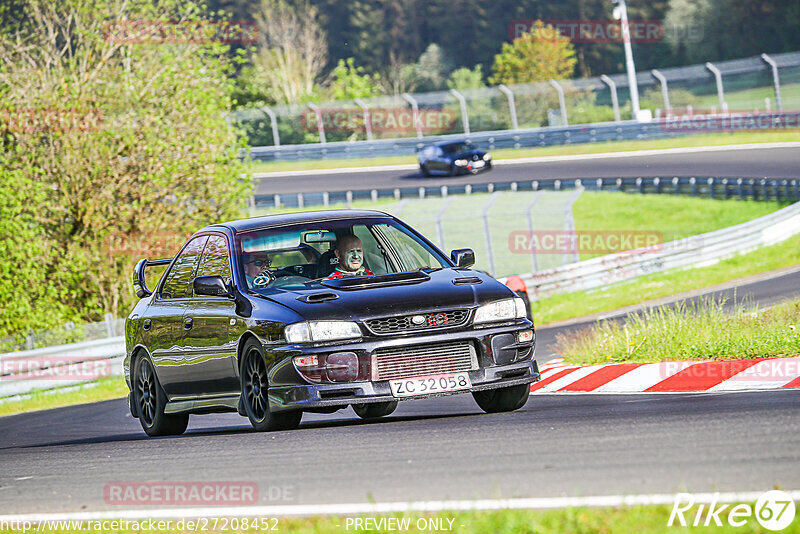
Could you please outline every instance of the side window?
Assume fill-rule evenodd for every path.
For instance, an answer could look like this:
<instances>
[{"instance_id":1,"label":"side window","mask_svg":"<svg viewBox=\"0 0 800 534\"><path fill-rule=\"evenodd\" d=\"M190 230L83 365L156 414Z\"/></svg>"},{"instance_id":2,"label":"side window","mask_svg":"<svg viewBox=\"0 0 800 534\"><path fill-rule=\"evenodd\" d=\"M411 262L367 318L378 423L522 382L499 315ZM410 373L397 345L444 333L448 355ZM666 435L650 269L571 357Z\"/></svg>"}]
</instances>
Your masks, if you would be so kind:
<instances>
[{"instance_id":1,"label":"side window","mask_svg":"<svg viewBox=\"0 0 800 534\"><path fill-rule=\"evenodd\" d=\"M208 236L200 236L190 241L180 254L172 266L162 287L160 296L165 299L180 298L187 298L192 296L192 288L191 283L198 265L199 259L208 238Z\"/></svg>"},{"instance_id":2,"label":"side window","mask_svg":"<svg viewBox=\"0 0 800 534\"><path fill-rule=\"evenodd\" d=\"M228 283L231 279L231 270L227 243L225 236L213 235L208 238L197 273L197 276L204 276L219 275Z\"/></svg>"},{"instance_id":3,"label":"side window","mask_svg":"<svg viewBox=\"0 0 800 534\"><path fill-rule=\"evenodd\" d=\"M373 273L378 274L387 274L391 270L387 260L382 253L374 236L365 225L355 225L352 232L361 240L366 264Z\"/></svg>"},{"instance_id":4,"label":"side window","mask_svg":"<svg viewBox=\"0 0 800 534\"><path fill-rule=\"evenodd\" d=\"M424 246L402 230L393 226L380 224L376 226L387 241L389 246L395 250L402 271L410 271L422 268L443 267L444 265L429 252Z\"/></svg>"}]
</instances>

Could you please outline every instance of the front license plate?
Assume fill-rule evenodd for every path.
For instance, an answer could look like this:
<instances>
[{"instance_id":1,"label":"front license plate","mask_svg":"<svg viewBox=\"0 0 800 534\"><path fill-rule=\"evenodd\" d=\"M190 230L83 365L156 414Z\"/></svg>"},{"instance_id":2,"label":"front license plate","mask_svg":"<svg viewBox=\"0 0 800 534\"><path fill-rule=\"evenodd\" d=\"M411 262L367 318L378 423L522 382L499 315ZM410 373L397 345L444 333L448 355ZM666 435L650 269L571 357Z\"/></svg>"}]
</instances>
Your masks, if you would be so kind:
<instances>
[{"instance_id":1,"label":"front license plate","mask_svg":"<svg viewBox=\"0 0 800 534\"><path fill-rule=\"evenodd\" d=\"M480 168L484 167L485 163L484 161L480 160L475 162L474 161L473 167L476 168Z\"/></svg>"},{"instance_id":2,"label":"front license plate","mask_svg":"<svg viewBox=\"0 0 800 534\"><path fill-rule=\"evenodd\" d=\"M464 372L453 373L403 379L392 380L389 382L392 394L396 397L403 397L419 395L433 394L443 392L462 390L471 388L471 384L468 373Z\"/></svg>"}]
</instances>

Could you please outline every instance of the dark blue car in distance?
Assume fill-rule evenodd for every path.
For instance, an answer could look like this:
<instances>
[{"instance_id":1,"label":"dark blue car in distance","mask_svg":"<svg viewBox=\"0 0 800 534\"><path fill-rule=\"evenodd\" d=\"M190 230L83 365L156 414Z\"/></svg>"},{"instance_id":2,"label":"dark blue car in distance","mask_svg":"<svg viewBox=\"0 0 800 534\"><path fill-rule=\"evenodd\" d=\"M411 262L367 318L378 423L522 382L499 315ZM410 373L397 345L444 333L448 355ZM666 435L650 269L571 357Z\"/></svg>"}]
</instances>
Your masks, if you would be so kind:
<instances>
[{"instance_id":1,"label":"dark blue car in distance","mask_svg":"<svg viewBox=\"0 0 800 534\"><path fill-rule=\"evenodd\" d=\"M449 257L413 229L391 215L373 211L340 210L275 215L210 225L197 231L172 259L138 261L132 284L140 299L126 320L126 356L124 362L131 412L149 436L182 434L187 427L189 415L231 411L246 417L257 431L294 428L299 425L303 412L330 413L351 406L361 418L381 417L393 413L398 401L470 392L480 408L489 413L516 410L526 403L531 383L540 378L534 355L534 330L524 301L512 290L482 271L471 269L475 254L469 249L453 250ZM152 291L144 281L147 266L169 265Z\"/></svg>"},{"instance_id":2,"label":"dark blue car in distance","mask_svg":"<svg viewBox=\"0 0 800 534\"><path fill-rule=\"evenodd\" d=\"M428 145L419 150L418 157L421 173L425 176L440 175L453 176L461 174L474 174L492 169L491 156L488 152L478 149L463 141L447 141Z\"/></svg>"}]
</instances>

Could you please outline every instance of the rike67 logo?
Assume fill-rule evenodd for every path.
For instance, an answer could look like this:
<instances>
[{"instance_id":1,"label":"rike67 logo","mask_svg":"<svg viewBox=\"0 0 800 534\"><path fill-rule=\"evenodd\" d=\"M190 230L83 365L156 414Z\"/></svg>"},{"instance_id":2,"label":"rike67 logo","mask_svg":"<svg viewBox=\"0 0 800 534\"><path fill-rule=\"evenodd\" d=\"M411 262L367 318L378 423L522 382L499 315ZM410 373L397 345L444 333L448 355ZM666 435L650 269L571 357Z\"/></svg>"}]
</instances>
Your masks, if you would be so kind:
<instances>
[{"instance_id":1,"label":"rike67 logo","mask_svg":"<svg viewBox=\"0 0 800 534\"><path fill-rule=\"evenodd\" d=\"M786 492L778 490L772 490L764 493L756 500L755 507L748 504L722 504L720 494L715 494L707 504L698 502L694 495L687 493L677 494L668 521L667 526L698 527L721 526L725 523L732 527L742 527L755 519L762 528L769 531L780 531L790 526L795 518L796 509L793 496Z\"/></svg>"}]
</instances>

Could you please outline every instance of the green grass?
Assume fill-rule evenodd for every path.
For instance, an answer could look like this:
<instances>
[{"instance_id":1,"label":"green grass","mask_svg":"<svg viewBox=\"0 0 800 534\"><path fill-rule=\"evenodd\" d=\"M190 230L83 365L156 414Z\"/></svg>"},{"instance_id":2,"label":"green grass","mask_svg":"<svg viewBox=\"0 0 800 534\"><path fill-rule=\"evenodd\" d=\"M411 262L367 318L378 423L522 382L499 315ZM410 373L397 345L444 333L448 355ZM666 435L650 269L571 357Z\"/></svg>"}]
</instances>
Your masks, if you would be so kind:
<instances>
[{"instance_id":1,"label":"green grass","mask_svg":"<svg viewBox=\"0 0 800 534\"><path fill-rule=\"evenodd\" d=\"M443 529L438 532L452 532L458 534L498 534L502 533L543 534L637 533L642 534L693 532L701 534L715 532L745 534L763 532L755 518L749 517L746 524L740 527L732 527L726 522L732 506L728 506L719 516L723 526L697 527L668 526L672 506L633 506L616 508L569 508L542 511L532 510L518 510L443 512L434 514L409 513L405 514L384 514L349 518L350 520L370 518L379 521L383 518L405 519L409 521L407 530L389 530L385 528L356 529L353 522L349 523L347 517L323 516L304 518L278 518L275 532L321 534L355 532L436 532L438 530L424 527L424 520L437 520L448 526L452 520L452 530ZM213 530L214 520L208 522L209 530L215 532L263 532L268 530L247 530L219 529L225 521L217 521L217 528ZM689 525L695 520L699 506L694 506L683 515ZM800 532L800 521L796 520L783 532L789 534ZM50 532L81 532L80 528L66 529L44 529ZM177 520L173 520L171 527L160 532L180 532L176 527ZM134 532L134 528L111 529L104 532ZM3 534L22 531L0 530ZM264 523L271 527L276 523L272 520ZM705 512L699 519L700 525L705 519ZM752 510L755 503L748 503ZM184 524L184 531L190 531Z\"/></svg>"},{"instance_id":2,"label":"green grass","mask_svg":"<svg viewBox=\"0 0 800 534\"><path fill-rule=\"evenodd\" d=\"M661 237L662 243L735 225L757 218L775 211L784 205L775 202L723 201L704 198L679 197L666 195L640 195L600 192L596 193L584 193L573 206L573 215L577 231L645 231ZM581 259L587 259L600 254L581 253Z\"/></svg>"},{"instance_id":3,"label":"green grass","mask_svg":"<svg viewBox=\"0 0 800 534\"><path fill-rule=\"evenodd\" d=\"M546 147L513 149L500 149L492 151L494 161L519 158L572 155L659 149L740 144L800 141L800 132L794 131L766 132L746 132L707 134L662 139L627 141L613 141L588 144L562 145ZM251 168L252 172L283 172L297 170L315 170L405 164L417 164L416 156L410 155L372 158L362 158L266 162L253 162Z\"/></svg>"},{"instance_id":4,"label":"green grass","mask_svg":"<svg viewBox=\"0 0 800 534\"><path fill-rule=\"evenodd\" d=\"M36 392L22 396L19 399L0 401L0 416L61 407L71 405L89 403L118 398L124 398L129 391L123 377L111 377L94 382L90 385L63 391L52 390Z\"/></svg>"},{"instance_id":5,"label":"green grass","mask_svg":"<svg viewBox=\"0 0 800 534\"><path fill-rule=\"evenodd\" d=\"M772 357L791 357L800 355L800 300L795 299L761 311L755 304L737 305L731 310L724 309L724 299L716 300L704 298L693 302L682 302L632 314L624 323L613 321L599 321L590 330L557 336L557 348L569 364L595 364L629 362L658 362L680 360L724 360Z\"/></svg>"},{"instance_id":6,"label":"green grass","mask_svg":"<svg viewBox=\"0 0 800 534\"><path fill-rule=\"evenodd\" d=\"M590 292L581 291L550 296L533 302L532 307L537 324L541 325L601 312L607 312L628 306L637 305L645 301L665 297L730 281L743 277L794 265L800 264L800 235L796 235L781 243L729 258L708 267L652 274L631 281L609 285L600 290Z\"/></svg>"},{"instance_id":7,"label":"green grass","mask_svg":"<svg viewBox=\"0 0 800 534\"><path fill-rule=\"evenodd\" d=\"M774 90L771 86L765 86L749 89L725 92L724 97L730 111L750 111L754 109L765 110L765 98L769 98L772 111L777 109ZM782 110L796 110L800 104L800 83L792 83L790 84L781 84ZM694 104L695 109L702 110L719 109L719 100L717 94L698 96Z\"/></svg>"}]
</instances>

